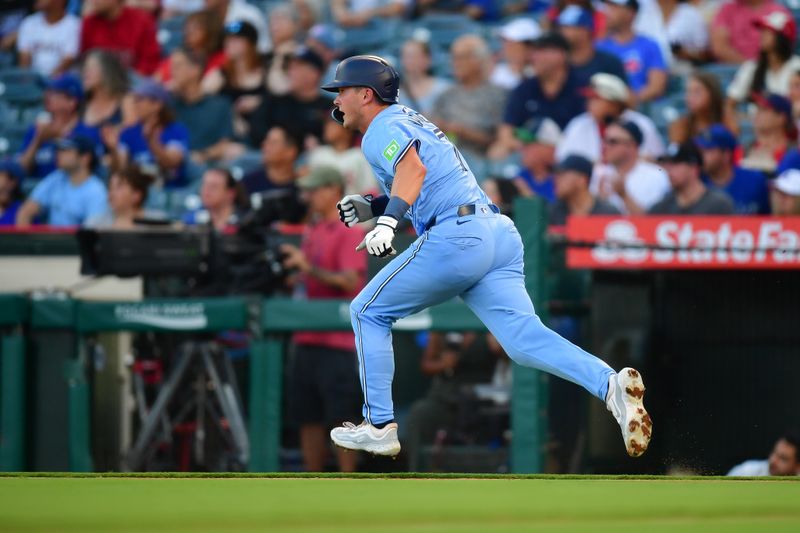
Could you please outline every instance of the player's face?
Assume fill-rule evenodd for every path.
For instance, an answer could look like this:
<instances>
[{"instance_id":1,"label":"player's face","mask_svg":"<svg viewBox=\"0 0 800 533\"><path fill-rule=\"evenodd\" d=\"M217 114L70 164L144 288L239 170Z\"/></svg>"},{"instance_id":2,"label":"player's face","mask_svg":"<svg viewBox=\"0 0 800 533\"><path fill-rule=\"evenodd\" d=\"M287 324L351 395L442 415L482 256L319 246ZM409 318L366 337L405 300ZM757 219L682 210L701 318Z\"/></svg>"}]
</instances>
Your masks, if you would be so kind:
<instances>
[{"instance_id":1,"label":"player's face","mask_svg":"<svg viewBox=\"0 0 800 533\"><path fill-rule=\"evenodd\" d=\"M800 472L800 461L798 457L799 450L787 441L781 438L776 444L769 458L769 473L773 476L785 476L798 475Z\"/></svg>"},{"instance_id":2,"label":"player's face","mask_svg":"<svg viewBox=\"0 0 800 533\"><path fill-rule=\"evenodd\" d=\"M344 127L351 129L358 129L361 117L361 111L364 101L364 88L355 87L340 88L338 94L334 101L334 105L343 113L343 117Z\"/></svg>"}]
</instances>

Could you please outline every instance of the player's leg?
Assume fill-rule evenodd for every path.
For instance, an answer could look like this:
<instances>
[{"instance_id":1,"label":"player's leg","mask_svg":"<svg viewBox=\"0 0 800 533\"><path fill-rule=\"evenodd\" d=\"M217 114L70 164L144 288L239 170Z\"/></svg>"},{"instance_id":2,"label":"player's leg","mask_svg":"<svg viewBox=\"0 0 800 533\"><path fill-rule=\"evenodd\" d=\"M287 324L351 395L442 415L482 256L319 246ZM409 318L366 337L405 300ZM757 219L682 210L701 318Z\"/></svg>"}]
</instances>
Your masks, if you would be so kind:
<instances>
[{"instance_id":1,"label":"player's leg","mask_svg":"<svg viewBox=\"0 0 800 533\"><path fill-rule=\"evenodd\" d=\"M360 426L336 428L331 432L331 437L337 445L353 449L364 449L376 454L393 455L400 451L396 437L396 424L391 423L394 417L391 389L394 369L391 328L395 321L430 306L455 297L472 284L479 274L485 270L485 254L477 254L477 259L466 261L461 256L470 254L470 248L479 246L482 241L480 236L455 242L445 227L437 226L417 239L410 247L393 260L376 275L353 301L350 308L359 359L359 373L364 399L363 415L364 423Z\"/></svg>"},{"instance_id":2,"label":"player's leg","mask_svg":"<svg viewBox=\"0 0 800 533\"><path fill-rule=\"evenodd\" d=\"M595 396L604 401L621 426L629 455L641 455L649 442L652 424L642 404L643 386L640 375L634 369L624 369L618 374L603 361L576 346L545 326L537 315L524 286L522 254L522 244L517 232L510 229L510 221L498 219L495 265L483 278L462 295L463 299L495 336L511 358L521 365L540 369L582 386Z\"/></svg>"}]
</instances>

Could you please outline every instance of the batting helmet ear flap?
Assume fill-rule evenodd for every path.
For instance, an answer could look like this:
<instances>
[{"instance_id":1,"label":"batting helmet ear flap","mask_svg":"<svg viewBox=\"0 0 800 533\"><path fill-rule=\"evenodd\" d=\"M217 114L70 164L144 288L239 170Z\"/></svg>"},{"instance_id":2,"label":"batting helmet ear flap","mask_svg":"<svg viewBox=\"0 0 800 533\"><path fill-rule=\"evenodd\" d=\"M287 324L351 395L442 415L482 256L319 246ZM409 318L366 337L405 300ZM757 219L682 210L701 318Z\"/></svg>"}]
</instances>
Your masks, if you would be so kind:
<instances>
[{"instance_id":1,"label":"batting helmet ear flap","mask_svg":"<svg viewBox=\"0 0 800 533\"><path fill-rule=\"evenodd\" d=\"M333 119L335 121L341 125L343 125L343 116L344 116L342 112L338 107L334 107L331 112L331 116Z\"/></svg>"}]
</instances>

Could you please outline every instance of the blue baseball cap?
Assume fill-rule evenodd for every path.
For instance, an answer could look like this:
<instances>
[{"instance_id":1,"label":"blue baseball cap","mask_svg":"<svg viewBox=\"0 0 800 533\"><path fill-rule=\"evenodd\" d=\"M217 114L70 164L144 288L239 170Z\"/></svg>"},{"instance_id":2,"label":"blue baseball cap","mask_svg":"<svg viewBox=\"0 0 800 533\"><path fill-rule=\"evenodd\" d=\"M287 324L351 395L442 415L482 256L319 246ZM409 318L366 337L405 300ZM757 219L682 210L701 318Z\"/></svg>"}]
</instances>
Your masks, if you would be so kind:
<instances>
[{"instance_id":1,"label":"blue baseball cap","mask_svg":"<svg viewBox=\"0 0 800 533\"><path fill-rule=\"evenodd\" d=\"M25 177L25 173L23 169L19 163L13 159L6 159L0 160L0 172L5 172L13 179L18 181Z\"/></svg>"},{"instance_id":2,"label":"blue baseball cap","mask_svg":"<svg viewBox=\"0 0 800 533\"><path fill-rule=\"evenodd\" d=\"M738 140L734 134L722 124L714 124L699 134L693 141L702 149L709 149L718 148L726 150L734 150L738 145Z\"/></svg>"},{"instance_id":3,"label":"blue baseball cap","mask_svg":"<svg viewBox=\"0 0 800 533\"><path fill-rule=\"evenodd\" d=\"M308 38L315 40L329 50L338 50L344 37L342 31L330 24L317 24L312 26L308 32Z\"/></svg>"},{"instance_id":4,"label":"blue baseball cap","mask_svg":"<svg viewBox=\"0 0 800 533\"><path fill-rule=\"evenodd\" d=\"M557 19L558 26L565 26L582 27L593 31L594 27L593 15L587 10L575 5L569 5L561 11Z\"/></svg>"},{"instance_id":5,"label":"blue baseball cap","mask_svg":"<svg viewBox=\"0 0 800 533\"><path fill-rule=\"evenodd\" d=\"M787 119L788 124L792 123L792 102L787 98L778 94L772 93L767 93L765 94L755 94L751 97L754 103L761 107L769 108L776 112L784 115Z\"/></svg>"},{"instance_id":6,"label":"blue baseball cap","mask_svg":"<svg viewBox=\"0 0 800 533\"><path fill-rule=\"evenodd\" d=\"M46 90L59 92L79 100L83 100L83 93L81 81L77 76L68 73L57 77L51 80L47 83Z\"/></svg>"},{"instance_id":7,"label":"blue baseball cap","mask_svg":"<svg viewBox=\"0 0 800 533\"><path fill-rule=\"evenodd\" d=\"M135 86L132 91L133 95L138 97L147 98L165 103L169 101L170 95L166 88L157 82L143 77Z\"/></svg>"},{"instance_id":8,"label":"blue baseball cap","mask_svg":"<svg viewBox=\"0 0 800 533\"><path fill-rule=\"evenodd\" d=\"M67 137L59 139L55 144L58 150L68 150L72 149L76 150L80 153L95 153L96 147L95 142L89 137L85 135L73 133Z\"/></svg>"},{"instance_id":9,"label":"blue baseball cap","mask_svg":"<svg viewBox=\"0 0 800 533\"><path fill-rule=\"evenodd\" d=\"M554 173L556 174L567 171L575 171L589 178L592 176L593 170L593 163L588 159L580 155L574 154L569 154L554 167Z\"/></svg>"}]
</instances>

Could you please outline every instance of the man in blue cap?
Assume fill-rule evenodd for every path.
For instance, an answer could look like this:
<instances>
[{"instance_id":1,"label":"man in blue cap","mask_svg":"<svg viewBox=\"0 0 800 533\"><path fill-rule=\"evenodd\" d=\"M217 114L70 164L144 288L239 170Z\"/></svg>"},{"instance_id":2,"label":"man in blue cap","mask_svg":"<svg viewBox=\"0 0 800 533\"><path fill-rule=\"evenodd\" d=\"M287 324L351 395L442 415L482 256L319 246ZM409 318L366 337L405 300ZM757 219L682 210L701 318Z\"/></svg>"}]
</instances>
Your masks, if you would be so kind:
<instances>
[{"instance_id":1,"label":"man in blue cap","mask_svg":"<svg viewBox=\"0 0 800 533\"><path fill-rule=\"evenodd\" d=\"M703 165L703 180L709 188L727 193L733 199L735 212L739 214L770 214L768 186L765 175L760 171L742 168L734 162L734 153L738 145L737 138L723 124L714 124L695 138L695 143L702 153Z\"/></svg>"},{"instance_id":2,"label":"man in blue cap","mask_svg":"<svg viewBox=\"0 0 800 533\"><path fill-rule=\"evenodd\" d=\"M591 12L577 5L569 5L562 10L557 19L557 23L561 34L566 38L570 45L570 61L574 69L579 76L588 81L593 75L600 72L610 74L624 81L628 80L625 69L620 59L614 55L596 48L594 42L594 20Z\"/></svg>"},{"instance_id":3,"label":"man in blue cap","mask_svg":"<svg viewBox=\"0 0 800 533\"><path fill-rule=\"evenodd\" d=\"M84 96L80 79L72 74L65 74L50 81L46 88L44 98L44 110L46 111L26 133L18 157L19 164L30 177L42 178L56 169L56 152L55 143L56 139L68 136L74 133L87 136L97 143L99 139L95 130L80 123L79 108Z\"/></svg>"},{"instance_id":4,"label":"man in blue cap","mask_svg":"<svg viewBox=\"0 0 800 533\"><path fill-rule=\"evenodd\" d=\"M108 209L106 188L100 179L93 174L96 161L96 144L88 137L75 134L69 137L60 139L56 144L58 169L54 171L39 183L17 213L16 221L18 227L28 227L40 214L46 214L46 224L53 226L80 226L90 218L104 214Z\"/></svg>"}]
</instances>

